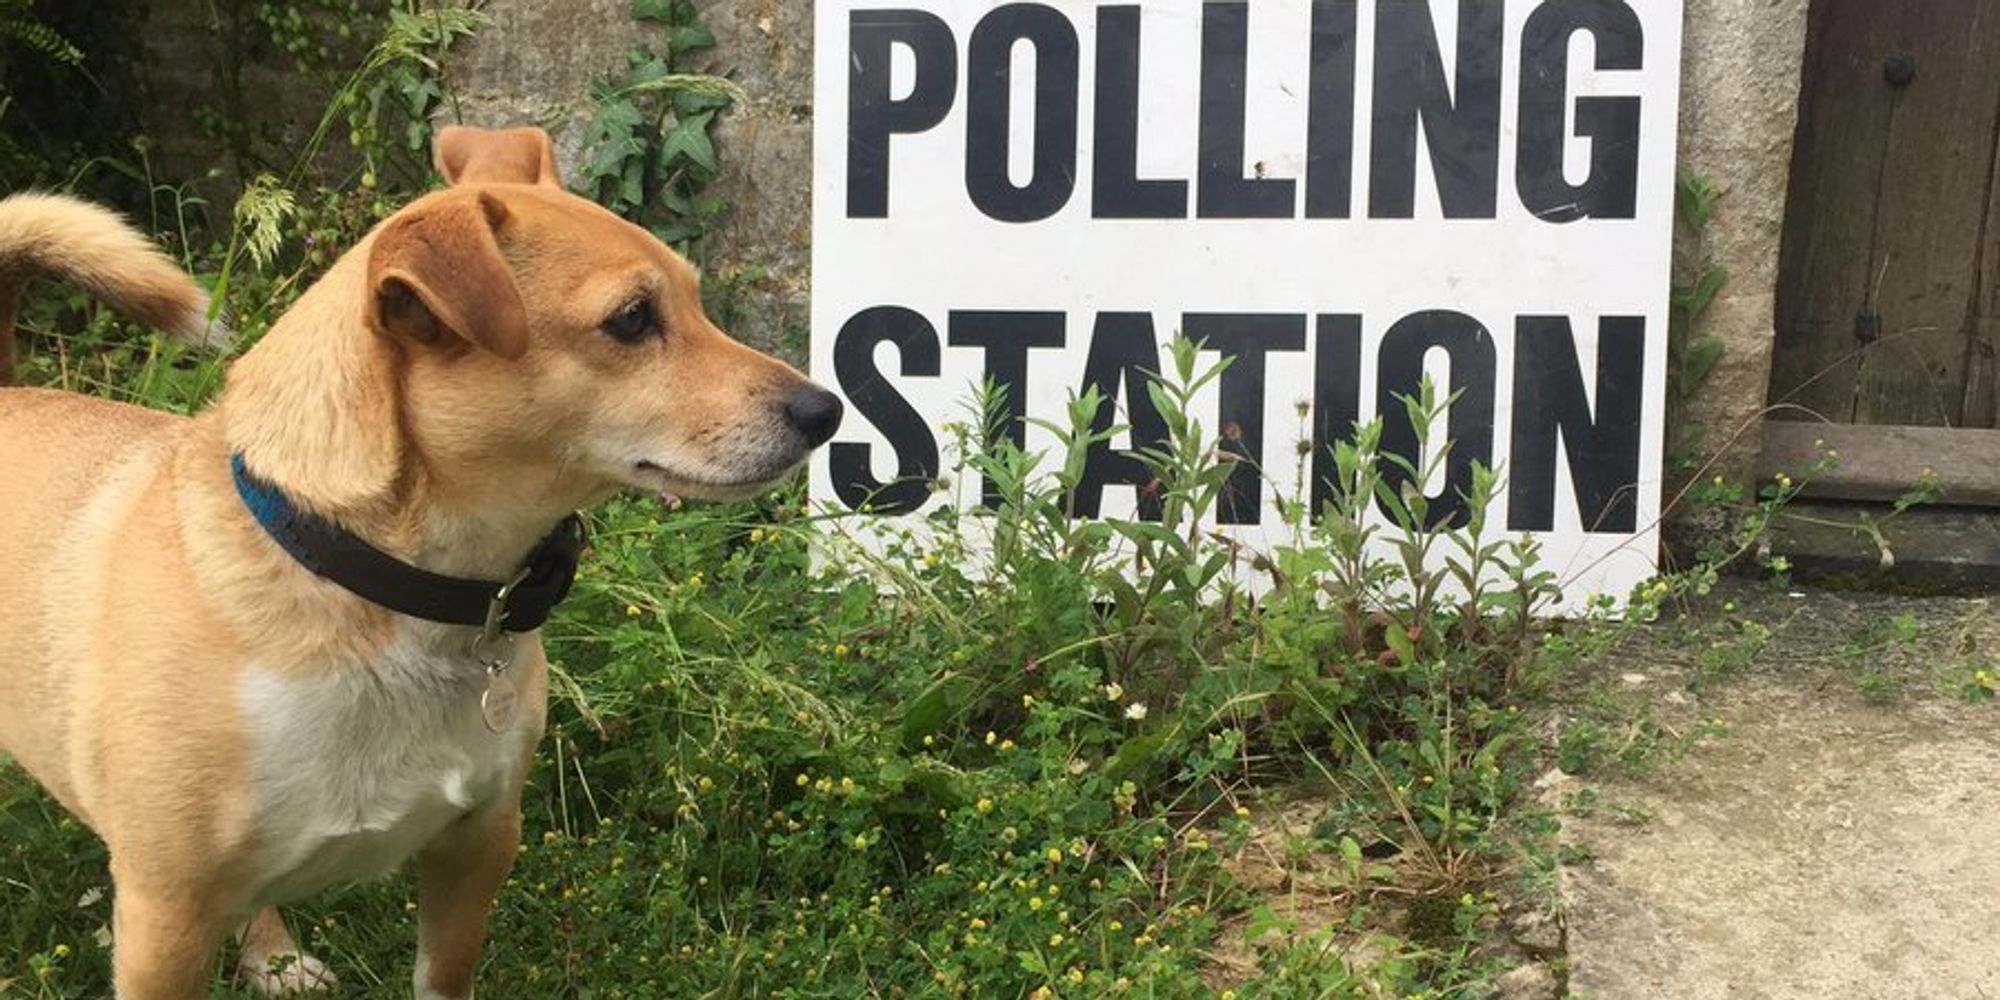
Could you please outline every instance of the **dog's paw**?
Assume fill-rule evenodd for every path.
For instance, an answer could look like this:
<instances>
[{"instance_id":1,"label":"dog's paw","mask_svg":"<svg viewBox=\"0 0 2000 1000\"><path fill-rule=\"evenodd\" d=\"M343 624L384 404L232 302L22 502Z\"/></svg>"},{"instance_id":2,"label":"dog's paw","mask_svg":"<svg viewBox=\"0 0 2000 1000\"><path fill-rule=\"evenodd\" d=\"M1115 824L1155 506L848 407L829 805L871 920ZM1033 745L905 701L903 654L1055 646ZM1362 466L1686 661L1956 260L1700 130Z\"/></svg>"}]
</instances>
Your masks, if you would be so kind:
<instances>
[{"instance_id":1,"label":"dog's paw","mask_svg":"<svg viewBox=\"0 0 2000 1000\"><path fill-rule=\"evenodd\" d=\"M296 952L270 956L254 963L246 956L240 967L243 977L250 987L262 996L271 997L328 992L338 985L338 981L327 965L316 957Z\"/></svg>"}]
</instances>

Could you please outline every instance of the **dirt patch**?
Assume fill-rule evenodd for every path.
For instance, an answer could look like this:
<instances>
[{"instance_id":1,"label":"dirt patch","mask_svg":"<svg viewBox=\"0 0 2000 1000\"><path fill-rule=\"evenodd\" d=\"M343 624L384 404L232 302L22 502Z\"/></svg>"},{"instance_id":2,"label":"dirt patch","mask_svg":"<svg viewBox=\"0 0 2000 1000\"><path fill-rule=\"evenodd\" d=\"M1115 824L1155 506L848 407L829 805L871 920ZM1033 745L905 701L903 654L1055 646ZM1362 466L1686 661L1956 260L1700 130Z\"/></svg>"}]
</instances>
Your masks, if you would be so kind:
<instances>
[{"instance_id":1,"label":"dirt patch","mask_svg":"<svg viewBox=\"0 0 2000 1000\"><path fill-rule=\"evenodd\" d=\"M1316 840L1314 827L1327 810L1324 800L1306 799L1272 806L1252 816L1252 832L1242 847L1223 864L1237 885L1254 894L1265 910L1235 915L1219 930L1204 978L1217 990L1239 985L1255 977L1260 957L1305 937L1344 925L1353 907L1352 887L1338 854ZM1356 941L1356 964L1365 964L1365 956L1380 952Z\"/></svg>"}]
</instances>

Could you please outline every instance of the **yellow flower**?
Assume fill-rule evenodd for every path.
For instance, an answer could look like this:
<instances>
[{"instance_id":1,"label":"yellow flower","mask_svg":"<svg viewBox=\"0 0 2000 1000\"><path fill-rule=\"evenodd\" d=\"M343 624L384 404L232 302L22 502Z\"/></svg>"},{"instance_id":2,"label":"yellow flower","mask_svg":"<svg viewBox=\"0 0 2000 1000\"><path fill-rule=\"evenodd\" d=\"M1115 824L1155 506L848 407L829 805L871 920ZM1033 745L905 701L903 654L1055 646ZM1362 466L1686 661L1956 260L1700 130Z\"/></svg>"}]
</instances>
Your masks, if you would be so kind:
<instances>
[{"instance_id":1,"label":"yellow flower","mask_svg":"<svg viewBox=\"0 0 2000 1000\"><path fill-rule=\"evenodd\" d=\"M811 780L809 774L802 772L796 776L795 783L798 787L805 787L810 784Z\"/></svg>"},{"instance_id":2,"label":"yellow flower","mask_svg":"<svg viewBox=\"0 0 2000 1000\"><path fill-rule=\"evenodd\" d=\"M1114 682L1105 686L1104 690L1108 700L1115 702L1121 700L1124 692L1122 686Z\"/></svg>"},{"instance_id":3,"label":"yellow flower","mask_svg":"<svg viewBox=\"0 0 2000 1000\"><path fill-rule=\"evenodd\" d=\"M833 652L836 658L844 658L848 656L850 651L848 646L843 643L839 643L834 646Z\"/></svg>"},{"instance_id":4,"label":"yellow flower","mask_svg":"<svg viewBox=\"0 0 2000 1000\"><path fill-rule=\"evenodd\" d=\"M997 732L989 731L985 734L984 741L989 746L994 745L998 740Z\"/></svg>"},{"instance_id":5,"label":"yellow flower","mask_svg":"<svg viewBox=\"0 0 2000 1000\"><path fill-rule=\"evenodd\" d=\"M1042 909L1045 904L1039 896L1034 896L1029 899L1028 905L1031 911L1038 911Z\"/></svg>"},{"instance_id":6,"label":"yellow flower","mask_svg":"<svg viewBox=\"0 0 2000 1000\"><path fill-rule=\"evenodd\" d=\"M1064 936L1058 932L1050 936L1048 943L1049 947L1060 947L1064 940Z\"/></svg>"},{"instance_id":7,"label":"yellow flower","mask_svg":"<svg viewBox=\"0 0 2000 1000\"><path fill-rule=\"evenodd\" d=\"M1000 742L999 749L1003 752L1008 752L1015 749L1015 744L1011 739L1007 739Z\"/></svg>"},{"instance_id":8,"label":"yellow flower","mask_svg":"<svg viewBox=\"0 0 2000 1000\"><path fill-rule=\"evenodd\" d=\"M968 922L968 927L973 930L981 930L987 927L987 922L980 918L974 918Z\"/></svg>"},{"instance_id":9,"label":"yellow flower","mask_svg":"<svg viewBox=\"0 0 2000 1000\"><path fill-rule=\"evenodd\" d=\"M840 788L845 793L850 793L855 789L855 784L851 777L843 776L840 781Z\"/></svg>"},{"instance_id":10,"label":"yellow flower","mask_svg":"<svg viewBox=\"0 0 2000 1000\"><path fill-rule=\"evenodd\" d=\"M1046 856L1049 862L1053 864L1059 864L1063 859L1063 855L1060 849L1052 847L1046 851Z\"/></svg>"},{"instance_id":11,"label":"yellow flower","mask_svg":"<svg viewBox=\"0 0 2000 1000\"><path fill-rule=\"evenodd\" d=\"M1235 810L1235 815L1239 818L1247 818L1251 815L1251 811L1246 807L1238 805Z\"/></svg>"},{"instance_id":12,"label":"yellow flower","mask_svg":"<svg viewBox=\"0 0 2000 1000\"><path fill-rule=\"evenodd\" d=\"M1121 921L1113 919L1109 922L1107 926L1110 931L1114 933L1120 932L1125 928Z\"/></svg>"},{"instance_id":13,"label":"yellow flower","mask_svg":"<svg viewBox=\"0 0 2000 1000\"><path fill-rule=\"evenodd\" d=\"M57 944L52 950L53 956L58 959L67 958L71 953L71 948L66 944Z\"/></svg>"},{"instance_id":14,"label":"yellow flower","mask_svg":"<svg viewBox=\"0 0 2000 1000\"><path fill-rule=\"evenodd\" d=\"M625 612L628 617L636 617L641 613L639 608L635 605L629 604L625 607Z\"/></svg>"},{"instance_id":15,"label":"yellow flower","mask_svg":"<svg viewBox=\"0 0 2000 1000\"><path fill-rule=\"evenodd\" d=\"M980 814L988 814L992 812L994 804L990 798L982 798L977 801L975 808Z\"/></svg>"}]
</instances>

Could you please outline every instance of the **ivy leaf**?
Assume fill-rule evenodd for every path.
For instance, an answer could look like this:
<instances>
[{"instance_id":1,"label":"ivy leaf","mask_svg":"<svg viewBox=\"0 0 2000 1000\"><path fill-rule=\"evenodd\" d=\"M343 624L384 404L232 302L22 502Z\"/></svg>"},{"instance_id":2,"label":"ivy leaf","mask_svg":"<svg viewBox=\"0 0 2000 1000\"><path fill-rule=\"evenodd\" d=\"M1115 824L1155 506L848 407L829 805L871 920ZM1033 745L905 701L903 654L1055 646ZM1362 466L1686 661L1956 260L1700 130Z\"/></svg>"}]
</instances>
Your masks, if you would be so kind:
<instances>
[{"instance_id":1,"label":"ivy leaf","mask_svg":"<svg viewBox=\"0 0 2000 1000\"><path fill-rule=\"evenodd\" d=\"M680 120L666 136L661 150L663 161L671 162L677 156L684 156L706 171L715 172L718 168L716 152L707 132L713 113L707 112Z\"/></svg>"},{"instance_id":2,"label":"ivy leaf","mask_svg":"<svg viewBox=\"0 0 2000 1000\"><path fill-rule=\"evenodd\" d=\"M627 162L618 195L623 204L634 207L644 204L644 186L645 164L642 155Z\"/></svg>"},{"instance_id":3,"label":"ivy leaf","mask_svg":"<svg viewBox=\"0 0 2000 1000\"><path fill-rule=\"evenodd\" d=\"M716 45L716 38L705 25L695 24L682 27L675 31L670 43L671 50L678 55L711 48Z\"/></svg>"},{"instance_id":4,"label":"ivy leaf","mask_svg":"<svg viewBox=\"0 0 2000 1000\"><path fill-rule=\"evenodd\" d=\"M1688 393L1702 384L1725 352L1725 344L1720 338L1710 335L1704 335L1693 340L1689 345L1682 372L1681 387L1683 394Z\"/></svg>"},{"instance_id":5,"label":"ivy leaf","mask_svg":"<svg viewBox=\"0 0 2000 1000\"><path fill-rule=\"evenodd\" d=\"M672 74L670 63L643 46L628 53L628 72L621 84L624 88L630 88L657 80Z\"/></svg>"},{"instance_id":6,"label":"ivy leaf","mask_svg":"<svg viewBox=\"0 0 2000 1000\"><path fill-rule=\"evenodd\" d=\"M677 215L687 216L694 214L694 206L686 193L673 187L669 187L660 191L655 199L660 206Z\"/></svg>"},{"instance_id":7,"label":"ivy leaf","mask_svg":"<svg viewBox=\"0 0 2000 1000\"><path fill-rule=\"evenodd\" d=\"M672 0L632 0L630 10L631 15L634 19L669 24L673 22Z\"/></svg>"}]
</instances>

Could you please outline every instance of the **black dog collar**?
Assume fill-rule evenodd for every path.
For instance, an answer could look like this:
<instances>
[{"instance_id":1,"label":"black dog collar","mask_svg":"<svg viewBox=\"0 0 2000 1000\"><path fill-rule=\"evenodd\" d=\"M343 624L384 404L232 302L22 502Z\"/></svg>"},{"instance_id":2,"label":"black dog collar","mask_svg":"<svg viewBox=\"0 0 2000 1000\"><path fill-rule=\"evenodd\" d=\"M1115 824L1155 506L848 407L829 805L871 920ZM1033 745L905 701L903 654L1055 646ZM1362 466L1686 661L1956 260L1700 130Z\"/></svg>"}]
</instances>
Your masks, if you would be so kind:
<instances>
[{"instance_id":1,"label":"black dog collar","mask_svg":"<svg viewBox=\"0 0 2000 1000\"><path fill-rule=\"evenodd\" d=\"M329 521L298 509L278 488L251 475L240 452L230 458L236 488L247 509L271 537L298 562L318 576L374 604L403 615L442 624L481 629L488 634L530 632L542 626L571 589L586 538L582 519L573 513L536 547L512 582L467 580L440 575L409 565L381 551Z\"/></svg>"}]
</instances>

